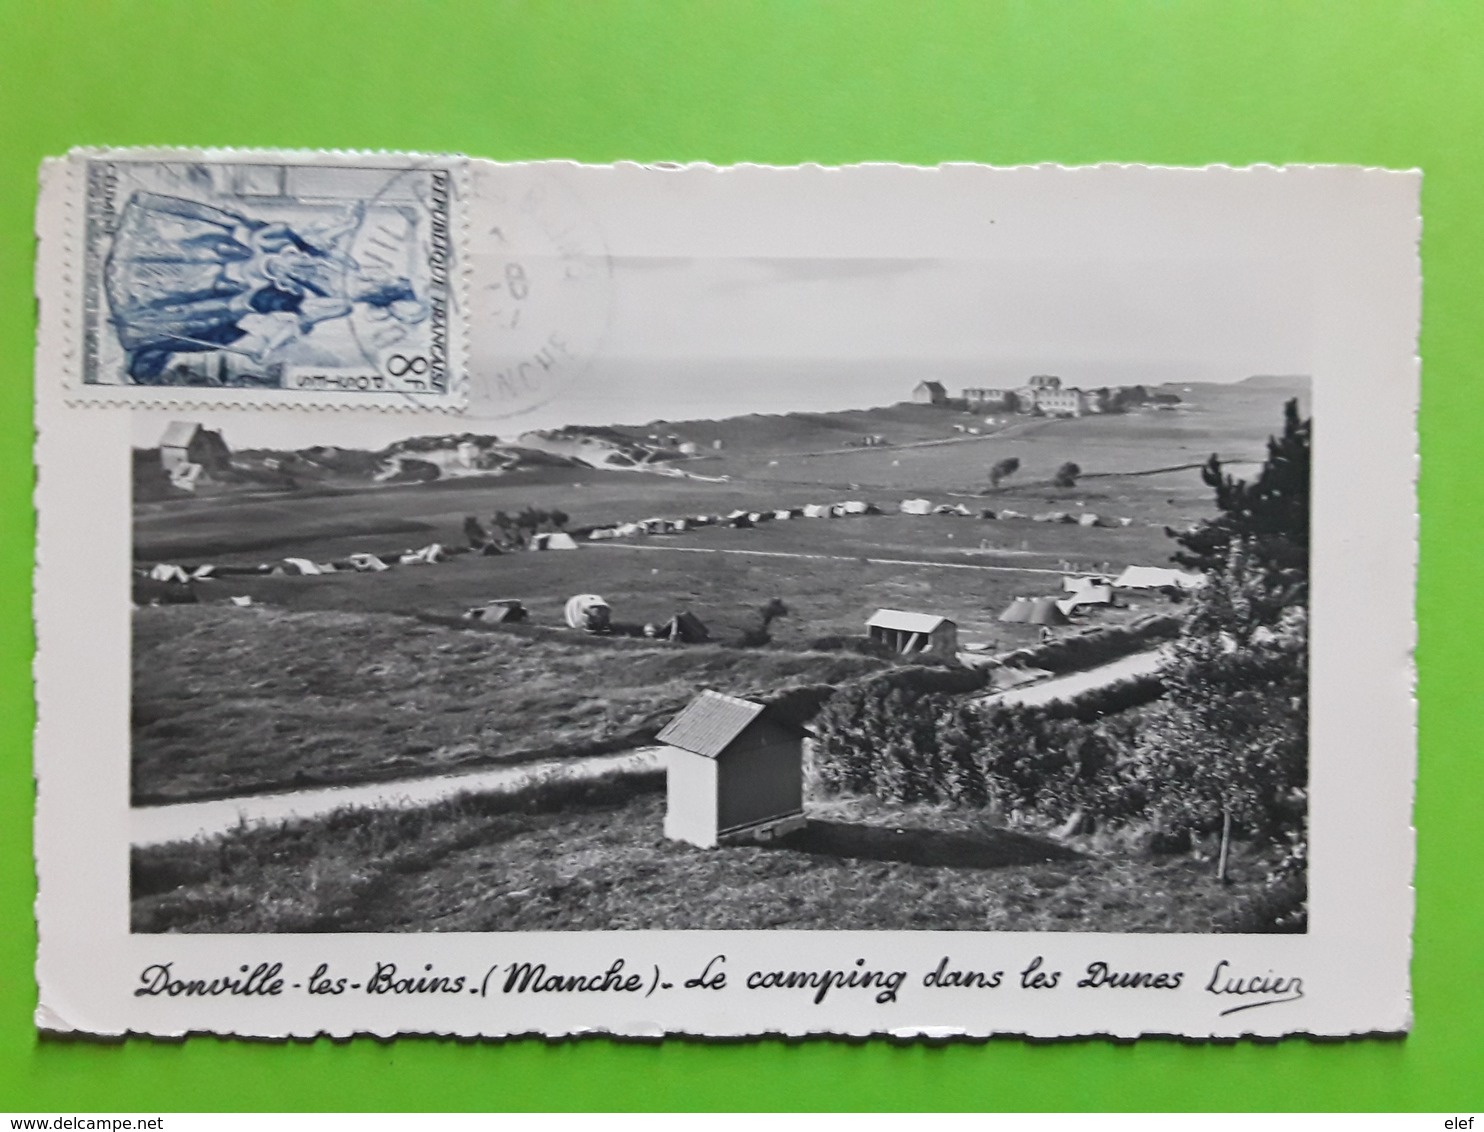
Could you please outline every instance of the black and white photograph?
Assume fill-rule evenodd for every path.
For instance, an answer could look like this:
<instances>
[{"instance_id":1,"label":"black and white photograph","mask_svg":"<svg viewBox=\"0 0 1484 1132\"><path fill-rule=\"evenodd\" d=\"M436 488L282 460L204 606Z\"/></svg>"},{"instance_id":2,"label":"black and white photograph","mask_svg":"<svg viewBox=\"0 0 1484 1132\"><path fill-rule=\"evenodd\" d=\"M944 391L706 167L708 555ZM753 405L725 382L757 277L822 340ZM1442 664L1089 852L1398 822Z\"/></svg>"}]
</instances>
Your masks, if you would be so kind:
<instances>
[{"instance_id":1,"label":"black and white photograph","mask_svg":"<svg viewBox=\"0 0 1484 1132\"><path fill-rule=\"evenodd\" d=\"M1019 375L987 356L983 382L930 354L892 364L839 358L889 293L985 293L997 282L990 262L967 284L940 264L700 263L648 269L655 303L685 303L695 323L783 308L772 339L837 356L657 360L594 383L652 381L623 417L401 437L370 448L349 428L315 420L325 444L275 443L271 427L138 413L133 453L132 926L139 933L813 928L1228 932L1304 931L1306 916L1310 398L1304 375L1244 372L1275 355L1171 364L1159 323L1130 303L1120 334L1148 343L1148 378L1134 361ZM1026 318L1044 319L1048 355L1077 328L1068 313L1154 282L1112 272L1071 297L1057 287L1018 299ZM688 380L705 389L712 415L674 420L668 397ZM956 303L969 339L985 319L972 300Z\"/></svg>"},{"instance_id":2,"label":"black and white photograph","mask_svg":"<svg viewBox=\"0 0 1484 1132\"><path fill-rule=\"evenodd\" d=\"M1407 474L1414 333L1408 182L1283 171L609 168L474 163L456 272L467 276L468 407L456 412L220 404L184 392L174 403L43 407L43 440L82 413L126 479L67 518L97 520L111 645L55 680L105 679L109 769L125 831L96 866L128 882L112 899L136 963L121 987L147 1010L226 1011L191 997L259 993L280 960L287 994L426 995L524 996L520 1026L552 1033L623 1020L567 1002L545 1022L540 1005L570 991L633 992L663 1029L693 1032L1131 1032L1315 1026L1306 997L1371 904L1377 935L1384 1001L1335 1006L1337 1019L1404 1013L1407 894L1367 853L1411 869L1399 782L1410 783L1409 592L1373 599L1379 577L1409 578ZM1333 281L1369 286L1352 233L1370 193L1390 210L1373 269L1397 288L1355 298ZM764 1004L717 1015L697 1003L723 989ZM1336 369L1361 352L1382 375L1350 388ZM446 1021L440 1030L511 1032L517 1021ZM43 573L65 557L72 530L43 544ZM293 1024L243 1018L233 1032L299 1032ZM1377 747L1353 758L1342 728L1365 729ZM406 1014L376 1015L373 1027L427 1028ZM991 1020L1013 994L1018 1021Z\"/></svg>"}]
</instances>

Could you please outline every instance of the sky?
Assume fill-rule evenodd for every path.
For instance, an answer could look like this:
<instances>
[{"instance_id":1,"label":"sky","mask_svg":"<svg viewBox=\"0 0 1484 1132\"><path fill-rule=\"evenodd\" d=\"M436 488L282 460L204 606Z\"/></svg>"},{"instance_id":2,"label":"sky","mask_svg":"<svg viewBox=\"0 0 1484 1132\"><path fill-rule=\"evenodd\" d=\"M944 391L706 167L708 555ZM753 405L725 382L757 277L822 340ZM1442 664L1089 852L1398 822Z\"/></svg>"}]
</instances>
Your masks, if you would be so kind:
<instances>
[{"instance_id":1,"label":"sky","mask_svg":"<svg viewBox=\"0 0 1484 1132\"><path fill-rule=\"evenodd\" d=\"M940 380L954 393L967 386L1016 386L1035 373L1052 373L1071 386L1237 381L1254 374L1310 373L1311 316L1304 277L1283 259L1196 258L1113 259L871 256L671 255L618 254L588 259L583 280L565 292L554 282L546 289L552 300L512 332L486 319L471 337L471 412L460 417L409 413L200 411L187 415L223 432L231 447L299 448L318 444L378 448L401 437L469 431L513 437L528 429L574 424L627 423L865 407L905 400L920 380ZM514 415L487 395L490 376L511 365L550 326L570 348L554 376ZM135 444L152 445L177 412L136 410Z\"/></svg>"}]
</instances>

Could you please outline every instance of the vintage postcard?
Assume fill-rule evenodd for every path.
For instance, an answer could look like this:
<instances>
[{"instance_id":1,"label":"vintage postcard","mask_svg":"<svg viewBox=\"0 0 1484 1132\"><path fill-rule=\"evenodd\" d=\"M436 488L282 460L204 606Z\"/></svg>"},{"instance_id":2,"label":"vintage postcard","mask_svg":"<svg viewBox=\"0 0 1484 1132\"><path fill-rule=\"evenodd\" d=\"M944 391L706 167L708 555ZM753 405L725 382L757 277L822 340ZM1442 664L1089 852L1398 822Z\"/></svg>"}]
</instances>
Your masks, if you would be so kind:
<instances>
[{"instance_id":1,"label":"vintage postcard","mask_svg":"<svg viewBox=\"0 0 1484 1132\"><path fill-rule=\"evenodd\" d=\"M458 408L464 393L463 160L373 155L107 150L75 152L51 174L50 186L67 197L71 294L60 290L54 301L71 302L65 341L69 390L76 399L146 403L251 404L358 403L397 408Z\"/></svg>"},{"instance_id":2,"label":"vintage postcard","mask_svg":"<svg viewBox=\"0 0 1484 1132\"><path fill-rule=\"evenodd\" d=\"M1412 691L1420 175L1358 168L594 167L393 157L328 159L80 153L44 167L39 212L37 696L38 1027L95 1034L398 1035L1350 1036L1409 1029L1415 750ZM449 414L366 412L399 399Z\"/></svg>"}]
</instances>

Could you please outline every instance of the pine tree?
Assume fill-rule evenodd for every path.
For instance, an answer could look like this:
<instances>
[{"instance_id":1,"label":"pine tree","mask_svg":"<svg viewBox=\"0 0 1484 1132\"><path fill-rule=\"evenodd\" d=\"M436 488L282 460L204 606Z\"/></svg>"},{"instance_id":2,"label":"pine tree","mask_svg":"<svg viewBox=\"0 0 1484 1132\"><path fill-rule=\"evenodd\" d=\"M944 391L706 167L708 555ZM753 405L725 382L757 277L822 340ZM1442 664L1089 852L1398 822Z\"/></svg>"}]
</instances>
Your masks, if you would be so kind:
<instances>
[{"instance_id":1,"label":"pine tree","mask_svg":"<svg viewBox=\"0 0 1484 1132\"><path fill-rule=\"evenodd\" d=\"M1261 564L1268 584L1289 590L1291 599L1302 600L1306 595L1309 568L1311 435L1313 418L1300 419L1297 398L1284 406L1284 428L1281 436L1269 438L1267 457L1255 481L1249 482L1224 473L1218 456L1213 454L1201 472L1203 481L1215 491L1218 515L1185 532L1170 532L1182 548L1171 557L1182 566L1210 573L1224 569L1233 540L1245 540L1255 561Z\"/></svg>"}]
</instances>

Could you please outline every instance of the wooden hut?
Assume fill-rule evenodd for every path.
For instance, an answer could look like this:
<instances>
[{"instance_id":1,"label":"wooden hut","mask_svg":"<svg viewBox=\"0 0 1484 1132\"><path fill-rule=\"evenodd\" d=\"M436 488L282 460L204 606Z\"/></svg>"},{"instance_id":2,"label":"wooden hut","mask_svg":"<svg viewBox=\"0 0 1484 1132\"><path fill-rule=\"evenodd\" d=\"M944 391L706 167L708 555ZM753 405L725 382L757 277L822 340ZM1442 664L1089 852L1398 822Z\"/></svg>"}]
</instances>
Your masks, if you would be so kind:
<instances>
[{"instance_id":1,"label":"wooden hut","mask_svg":"<svg viewBox=\"0 0 1484 1132\"><path fill-rule=\"evenodd\" d=\"M708 690L701 693L658 734L658 741L666 746L667 798L664 836L702 847L715 847L722 838L747 834L767 838L802 826L804 729L777 708Z\"/></svg>"},{"instance_id":2,"label":"wooden hut","mask_svg":"<svg viewBox=\"0 0 1484 1132\"><path fill-rule=\"evenodd\" d=\"M957 650L957 625L952 620L936 615L879 608L867 622L868 634L872 640L882 642L897 652L906 655L929 654L948 659L953 658Z\"/></svg>"}]
</instances>

